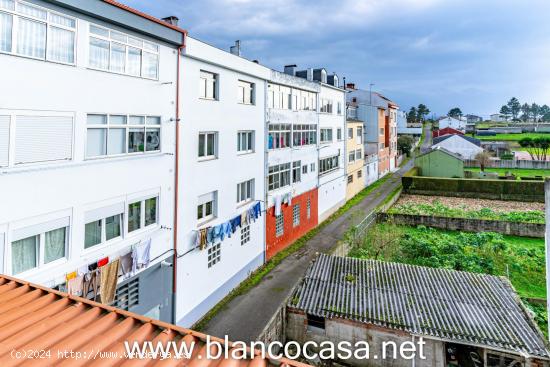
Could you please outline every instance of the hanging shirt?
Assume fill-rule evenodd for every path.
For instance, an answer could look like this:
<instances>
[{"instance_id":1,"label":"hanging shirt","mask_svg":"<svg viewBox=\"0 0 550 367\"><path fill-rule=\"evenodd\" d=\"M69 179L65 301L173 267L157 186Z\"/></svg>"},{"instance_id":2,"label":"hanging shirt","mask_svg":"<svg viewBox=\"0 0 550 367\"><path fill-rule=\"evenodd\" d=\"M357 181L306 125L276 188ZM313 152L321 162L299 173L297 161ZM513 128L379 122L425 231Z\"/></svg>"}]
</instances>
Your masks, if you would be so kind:
<instances>
[{"instance_id":1,"label":"hanging shirt","mask_svg":"<svg viewBox=\"0 0 550 367\"><path fill-rule=\"evenodd\" d=\"M274 198L275 206L275 216L279 216L281 213L282 196L279 195Z\"/></svg>"},{"instance_id":2,"label":"hanging shirt","mask_svg":"<svg viewBox=\"0 0 550 367\"><path fill-rule=\"evenodd\" d=\"M230 220L231 226L231 232L234 233L241 224L241 216L238 216Z\"/></svg>"}]
</instances>

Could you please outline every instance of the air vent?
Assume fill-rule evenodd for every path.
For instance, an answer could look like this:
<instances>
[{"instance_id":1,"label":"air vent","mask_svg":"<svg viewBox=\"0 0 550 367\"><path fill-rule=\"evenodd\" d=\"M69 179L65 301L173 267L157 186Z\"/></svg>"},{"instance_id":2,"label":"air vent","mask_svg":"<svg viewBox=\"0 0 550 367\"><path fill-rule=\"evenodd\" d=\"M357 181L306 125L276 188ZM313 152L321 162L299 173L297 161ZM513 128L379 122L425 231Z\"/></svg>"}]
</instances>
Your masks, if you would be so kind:
<instances>
[{"instance_id":1,"label":"air vent","mask_svg":"<svg viewBox=\"0 0 550 367\"><path fill-rule=\"evenodd\" d=\"M121 286L117 290L117 292L113 306L119 308L126 310L129 310L139 304L139 278L136 278Z\"/></svg>"}]
</instances>

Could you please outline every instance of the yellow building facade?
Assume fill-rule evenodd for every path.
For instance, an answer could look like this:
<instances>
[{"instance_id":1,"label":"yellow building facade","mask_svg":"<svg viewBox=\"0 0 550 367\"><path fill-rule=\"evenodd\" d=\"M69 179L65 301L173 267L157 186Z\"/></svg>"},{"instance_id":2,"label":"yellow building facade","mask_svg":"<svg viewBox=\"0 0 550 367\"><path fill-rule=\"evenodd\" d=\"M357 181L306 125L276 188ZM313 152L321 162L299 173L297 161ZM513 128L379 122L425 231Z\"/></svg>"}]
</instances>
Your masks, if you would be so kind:
<instances>
[{"instance_id":1,"label":"yellow building facade","mask_svg":"<svg viewBox=\"0 0 550 367\"><path fill-rule=\"evenodd\" d=\"M347 120L347 133L346 148L347 154L346 165L347 179L346 200L348 200L354 196L365 187L364 168L364 156L363 133L363 122L354 120Z\"/></svg>"}]
</instances>

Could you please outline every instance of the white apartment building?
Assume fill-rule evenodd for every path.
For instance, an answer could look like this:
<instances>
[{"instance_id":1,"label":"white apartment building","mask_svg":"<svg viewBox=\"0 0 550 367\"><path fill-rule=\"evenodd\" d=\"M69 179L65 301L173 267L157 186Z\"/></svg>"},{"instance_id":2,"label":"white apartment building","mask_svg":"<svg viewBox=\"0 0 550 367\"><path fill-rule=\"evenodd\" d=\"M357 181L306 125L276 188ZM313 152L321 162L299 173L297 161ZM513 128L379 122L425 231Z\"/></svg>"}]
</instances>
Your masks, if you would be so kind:
<instances>
[{"instance_id":1,"label":"white apartment building","mask_svg":"<svg viewBox=\"0 0 550 367\"><path fill-rule=\"evenodd\" d=\"M190 326L198 320L264 261L265 201L265 119L266 81L270 76L270 70L258 64L208 45L189 36L181 59L180 92L179 162L178 187L178 241L176 321L179 325ZM225 231L227 225L241 220L241 215L256 206L260 206L261 214L257 219L246 224L235 225L229 237ZM201 243L195 239L202 233L214 233ZM224 235L219 235L218 230L223 230Z\"/></svg>"},{"instance_id":2,"label":"white apartment building","mask_svg":"<svg viewBox=\"0 0 550 367\"><path fill-rule=\"evenodd\" d=\"M65 289L68 277L77 276L104 263L108 264L134 251L139 251L144 262L116 279L119 291L113 305L167 321L172 321L172 271L170 264L173 254L174 134L177 49L184 39L184 31L107 2L60 0L38 1L1 0L0 5L0 77L3 92L0 99L0 272L47 286Z\"/></svg>"},{"instance_id":3,"label":"white apartment building","mask_svg":"<svg viewBox=\"0 0 550 367\"><path fill-rule=\"evenodd\" d=\"M267 168L266 255L266 259L270 258L317 225L318 147L318 104L319 84L296 76L296 65L287 65L284 73L272 70L267 88L267 142Z\"/></svg>"}]
</instances>

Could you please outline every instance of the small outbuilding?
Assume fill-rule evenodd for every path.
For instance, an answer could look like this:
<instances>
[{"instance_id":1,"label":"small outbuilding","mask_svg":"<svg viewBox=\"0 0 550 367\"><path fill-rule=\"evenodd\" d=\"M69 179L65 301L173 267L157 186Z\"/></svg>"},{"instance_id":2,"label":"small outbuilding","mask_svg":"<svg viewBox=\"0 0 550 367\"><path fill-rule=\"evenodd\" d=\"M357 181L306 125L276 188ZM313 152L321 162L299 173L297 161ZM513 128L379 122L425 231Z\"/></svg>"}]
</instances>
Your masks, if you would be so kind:
<instances>
[{"instance_id":1,"label":"small outbuilding","mask_svg":"<svg viewBox=\"0 0 550 367\"><path fill-rule=\"evenodd\" d=\"M437 147L429 151L420 155L415 158L415 166L417 169L417 175L427 177L461 178L464 178L464 161L461 156L451 152L441 147Z\"/></svg>"},{"instance_id":2,"label":"small outbuilding","mask_svg":"<svg viewBox=\"0 0 550 367\"><path fill-rule=\"evenodd\" d=\"M369 345L369 359L352 357L338 362L356 366L433 367L456 366L491 367L547 367L550 360L546 340L506 278L488 275L386 262L325 255L321 253L309 267L303 279L293 291L286 308L286 337L299 343L329 341L333 343L367 341ZM422 351L416 346L416 356L411 360L388 358L383 346L394 343L398 347L406 343L418 344L423 341Z\"/></svg>"},{"instance_id":3,"label":"small outbuilding","mask_svg":"<svg viewBox=\"0 0 550 367\"><path fill-rule=\"evenodd\" d=\"M481 144L480 140L473 138L469 136L461 135L445 135L433 139L433 143L432 148L441 147L452 153L460 155L463 159L469 159L473 160L479 152L483 152L483 148L481 148Z\"/></svg>"}]
</instances>

